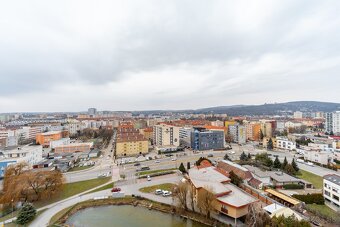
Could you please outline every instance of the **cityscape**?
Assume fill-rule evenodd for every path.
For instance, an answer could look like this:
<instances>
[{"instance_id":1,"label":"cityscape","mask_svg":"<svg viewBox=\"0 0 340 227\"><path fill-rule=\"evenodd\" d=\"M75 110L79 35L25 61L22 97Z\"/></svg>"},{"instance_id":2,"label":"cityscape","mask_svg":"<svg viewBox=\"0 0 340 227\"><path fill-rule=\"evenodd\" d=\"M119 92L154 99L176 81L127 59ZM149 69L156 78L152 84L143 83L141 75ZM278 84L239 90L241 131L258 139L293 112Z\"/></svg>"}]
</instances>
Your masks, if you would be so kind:
<instances>
[{"instance_id":1,"label":"cityscape","mask_svg":"<svg viewBox=\"0 0 340 227\"><path fill-rule=\"evenodd\" d=\"M48 2L39 0L19 3L9 1L1 3L0 12L0 188L0 225L4 227L147 227L151 226L174 227L285 227L340 226L340 87L339 66L340 3L333 1L189 1L96 1L89 0Z\"/></svg>"}]
</instances>

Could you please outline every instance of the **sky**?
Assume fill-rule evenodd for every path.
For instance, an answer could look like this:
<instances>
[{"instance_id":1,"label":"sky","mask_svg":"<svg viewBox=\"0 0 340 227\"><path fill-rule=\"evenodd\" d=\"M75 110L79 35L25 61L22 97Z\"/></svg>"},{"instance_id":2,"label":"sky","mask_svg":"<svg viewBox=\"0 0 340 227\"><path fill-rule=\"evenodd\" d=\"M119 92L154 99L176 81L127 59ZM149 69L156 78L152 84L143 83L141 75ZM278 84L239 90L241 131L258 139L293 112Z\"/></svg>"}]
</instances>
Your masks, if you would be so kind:
<instances>
[{"instance_id":1,"label":"sky","mask_svg":"<svg viewBox=\"0 0 340 227\"><path fill-rule=\"evenodd\" d=\"M288 0L269 1L189 0L154 0L92 1L88 0L28 1L10 0L12 1L0 1L0 112L83 111L90 107L95 107L100 110L115 110L187 109L240 104L257 104L305 100L340 102L340 1Z\"/></svg>"}]
</instances>

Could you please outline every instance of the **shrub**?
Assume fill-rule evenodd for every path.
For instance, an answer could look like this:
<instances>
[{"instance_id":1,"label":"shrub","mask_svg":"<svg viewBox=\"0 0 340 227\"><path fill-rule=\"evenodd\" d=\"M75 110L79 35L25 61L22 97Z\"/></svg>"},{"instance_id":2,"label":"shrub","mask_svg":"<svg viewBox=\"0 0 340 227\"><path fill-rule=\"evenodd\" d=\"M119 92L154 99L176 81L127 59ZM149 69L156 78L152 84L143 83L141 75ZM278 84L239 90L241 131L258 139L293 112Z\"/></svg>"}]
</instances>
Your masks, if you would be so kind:
<instances>
[{"instance_id":1,"label":"shrub","mask_svg":"<svg viewBox=\"0 0 340 227\"><path fill-rule=\"evenodd\" d=\"M299 195L297 194L293 195L293 197L301 201L306 203L307 204L316 204L323 205L324 203L324 199L322 194L320 193L311 193L313 194Z\"/></svg>"},{"instance_id":2,"label":"shrub","mask_svg":"<svg viewBox=\"0 0 340 227\"><path fill-rule=\"evenodd\" d=\"M283 185L283 189L302 189L305 187L303 185L297 184L285 184L287 185Z\"/></svg>"},{"instance_id":3,"label":"shrub","mask_svg":"<svg viewBox=\"0 0 340 227\"><path fill-rule=\"evenodd\" d=\"M36 210L32 205L32 204L27 203L23 205L24 206L20 209L16 222L17 224L24 225L28 223L33 220L36 214Z\"/></svg>"}]
</instances>

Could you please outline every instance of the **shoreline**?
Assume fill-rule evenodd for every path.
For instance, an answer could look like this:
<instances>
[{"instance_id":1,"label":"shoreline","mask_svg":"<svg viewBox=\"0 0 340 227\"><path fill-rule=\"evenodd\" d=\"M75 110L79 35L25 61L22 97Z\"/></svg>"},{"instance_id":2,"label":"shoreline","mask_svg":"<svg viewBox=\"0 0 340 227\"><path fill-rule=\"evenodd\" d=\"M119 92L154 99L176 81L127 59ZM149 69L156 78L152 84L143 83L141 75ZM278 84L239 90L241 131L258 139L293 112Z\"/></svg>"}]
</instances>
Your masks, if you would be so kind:
<instances>
[{"instance_id":1,"label":"shoreline","mask_svg":"<svg viewBox=\"0 0 340 227\"><path fill-rule=\"evenodd\" d=\"M55 221L52 224L51 221L57 214L51 218L49 226L54 226L57 224L65 224L69 217L82 210L93 207L106 206L120 206L124 205L144 207L144 208L178 216L184 218L209 226L226 226L214 219L208 219L200 214L190 211L182 211L178 212L176 208L169 205L160 203L143 198L139 197L138 198L134 197L124 197L122 198L112 198L96 200L88 200L74 205L68 208L68 210L63 214Z\"/></svg>"}]
</instances>

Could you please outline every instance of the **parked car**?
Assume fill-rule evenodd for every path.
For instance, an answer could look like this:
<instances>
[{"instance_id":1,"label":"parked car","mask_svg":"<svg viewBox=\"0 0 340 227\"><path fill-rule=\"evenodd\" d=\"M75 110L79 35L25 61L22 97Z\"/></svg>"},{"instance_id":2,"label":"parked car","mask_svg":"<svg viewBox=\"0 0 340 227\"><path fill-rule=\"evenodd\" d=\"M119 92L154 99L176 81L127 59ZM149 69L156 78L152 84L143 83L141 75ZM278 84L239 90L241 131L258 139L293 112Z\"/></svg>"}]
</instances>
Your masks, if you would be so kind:
<instances>
[{"instance_id":1,"label":"parked car","mask_svg":"<svg viewBox=\"0 0 340 227\"><path fill-rule=\"evenodd\" d=\"M147 179L149 181L151 181L151 178L148 174Z\"/></svg>"},{"instance_id":2,"label":"parked car","mask_svg":"<svg viewBox=\"0 0 340 227\"><path fill-rule=\"evenodd\" d=\"M157 189L156 191L155 189L155 194L158 195L162 195L163 194L163 190L159 189Z\"/></svg>"},{"instance_id":3,"label":"parked car","mask_svg":"<svg viewBox=\"0 0 340 227\"><path fill-rule=\"evenodd\" d=\"M174 161L178 160L175 158L170 159L173 161Z\"/></svg>"},{"instance_id":4,"label":"parked car","mask_svg":"<svg viewBox=\"0 0 340 227\"><path fill-rule=\"evenodd\" d=\"M100 178L108 176L105 174L107 173L102 173L104 174L98 174L98 176L96 177Z\"/></svg>"},{"instance_id":5,"label":"parked car","mask_svg":"<svg viewBox=\"0 0 340 227\"><path fill-rule=\"evenodd\" d=\"M133 165L135 166L139 166L142 165L138 162L137 162Z\"/></svg>"},{"instance_id":6,"label":"parked car","mask_svg":"<svg viewBox=\"0 0 340 227\"><path fill-rule=\"evenodd\" d=\"M171 192L167 191L163 191L163 192L162 196L165 197L172 195L171 194Z\"/></svg>"},{"instance_id":7,"label":"parked car","mask_svg":"<svg viewBox=\"0 0 340 227\"><path fill-rule=\"evenodd\" d=\"M120 192L121 190L121 188L117 188L115 187L111 189L111 192Z\"/></svg>"},{"instance_id":8,"label":"parked car","mask_svg":"<svg viewBox=\"0 0 340 227\"><path fill-rule=\"evenodd\" d=\"M213 154L208 154L208 157L213 157Z\"/></svg>"},{"instance_id":9,"label":"parked car","mask_svg":"<svg viewBox=\"0 0 340 227\"><path fill-rule=\"evenodd\" d=\"M160 160L156 160L155 163L160 163Z\"/></svg>"},{"instance_id":10,"label":"parked car","mask_svg":"<svg viewBox=\"0 0 340 227\"><path fill-rule=\"evenodd\" d=\"M165 154L166 157L170 157L174 155L171 154Z\"/></svg>"}]
</instances>

